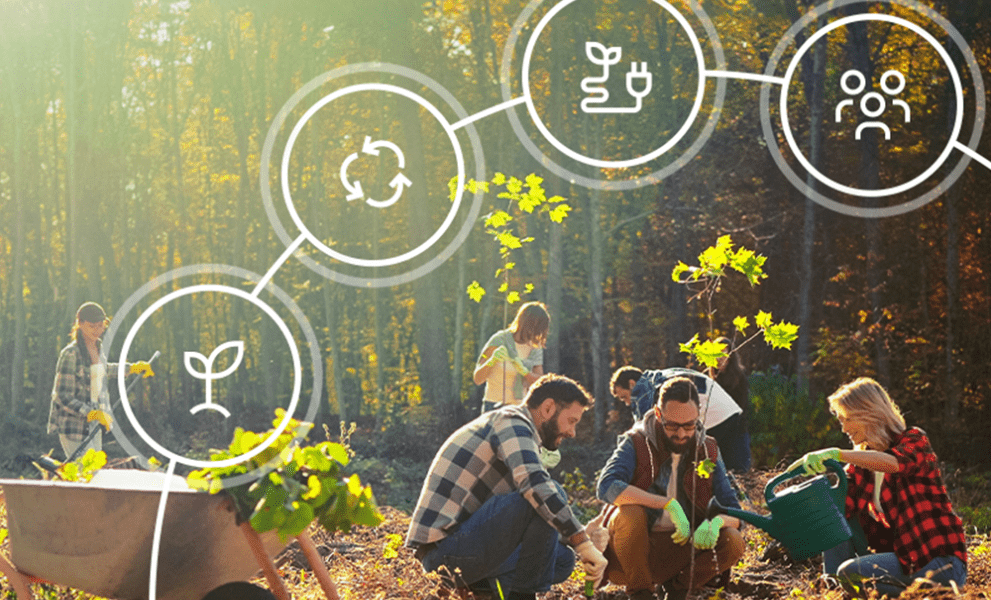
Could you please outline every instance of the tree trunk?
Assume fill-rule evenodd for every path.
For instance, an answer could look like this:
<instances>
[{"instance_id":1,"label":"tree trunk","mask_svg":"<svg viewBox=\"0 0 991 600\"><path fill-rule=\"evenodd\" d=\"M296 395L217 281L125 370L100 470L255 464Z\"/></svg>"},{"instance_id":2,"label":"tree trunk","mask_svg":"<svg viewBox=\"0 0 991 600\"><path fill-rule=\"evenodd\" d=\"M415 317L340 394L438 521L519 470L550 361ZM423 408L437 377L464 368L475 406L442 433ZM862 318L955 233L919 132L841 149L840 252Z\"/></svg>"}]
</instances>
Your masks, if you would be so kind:
<instances>
[{"instance_id":1,"label":"tree trunk","mask_svg":"<svg viewBox=\"0 0 991 600\"><path fill-rule=\"evenodd\" d=\"M813 331L812 320L812 286L815 273L814 258L816 223L816 203L807 196L804 201L803 228L801 246L801 262L799 266L799 300L798 314L799 336L796 345L795 358L798 375L802 381L807 381L811 367L810 360L811 338ZM826 61L826 45L819 43L811 56L807 54L803 59L802 67L803 79L810 116L809 160L818 170L822 163L822 132L824 84ZM806 186L814 192L817 188L817 181L810 173L806 179ZM825 21L820 19L818 24L819 28L825 25Z\"/></svg>"},{"instance_id":2,"label":"tree trunk","mask_svg":"<svg viewBox=\"0 0 991 600\"><path fill-rule=\"evenodd\" d=\"M13 90L20 86L8 84L13 115L13 146L12 150L14 165L12 181L12 190L14 206L13 274L8 284L13 289L10 297L14 304L14 329L13 352L11 365L9 413L11 417L16 417L21 410L24 385L24 375L26 356L26 314L24 294L24 253L25 249L24 220L24 180L22 153L22 142L23 116L19 100ZM13 73L13 69L8 69L8 73Z\"/></svg>"},{"instance_id":3,"label":"tree trunk","mask_svg":"<svg viewBox=\"0 0 991 600\"><path fill-rule=\"evenodd\" d=\"M594 438L599 441L604 430L605 419L608 412L611 397L607 388L609 379L608 348L604 312L603 289L603 280L604 245L601 218L601 192L597 189L591 189L589 193L588 215L590 232L590 250L589 291L592 317L591 330L591 345L593 372L593 394L597 401L595 405ZM601 132L597 120L594 129L596 156L598 156L601 143Z\"/></svg>"}]
</instances>

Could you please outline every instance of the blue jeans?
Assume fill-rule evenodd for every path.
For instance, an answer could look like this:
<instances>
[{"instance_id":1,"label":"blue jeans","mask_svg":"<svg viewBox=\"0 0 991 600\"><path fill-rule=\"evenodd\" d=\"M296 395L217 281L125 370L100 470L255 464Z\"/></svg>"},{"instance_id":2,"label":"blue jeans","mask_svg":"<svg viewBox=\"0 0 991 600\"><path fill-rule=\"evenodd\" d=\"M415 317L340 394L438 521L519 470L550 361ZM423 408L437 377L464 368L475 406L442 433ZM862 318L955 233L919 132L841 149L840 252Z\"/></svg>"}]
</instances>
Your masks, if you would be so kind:
<instances>
[{"instance_id":1,"label":"blue jeans","mask_svg":"<svg viewBox=\"0 0 991 600\"><path fill-rule=\"evenodd\" d=\"M936 557L920 570L910 575L903 574L897 557L894 552L868 554L863 556L855 555L853 542L849 540L823 552L823 566L825 574L836 575L843 588L853 594L862 595L862 590L858 590L864 580L872 579L878 592L893 598L897 596L918 578L925 578L939 584L948 586L951 580L961 587L966 583L966 566L957 556L946 556ZM933 572L932 576L927 576L927 572Z\"/></svg>"},{"instance_id":2,"label":"blue jeans","mask_svg":"<svg viewBox=\"0 0 991 600\"><path fill-rule=\"evenodd\" d=\"M558 532L540 516L529 502L519 492L491 497L452 534L438 542L437 546L422 558L424 570L434 571L443 566L456 576L459 584L480 588L487 586L495 593L499 587L505 595L511 591L522 593L535 593L549 590L552 584L560 583L567 579L574 569L575 555L572 549L560 541Z\"/></svg>"}]
</instances>

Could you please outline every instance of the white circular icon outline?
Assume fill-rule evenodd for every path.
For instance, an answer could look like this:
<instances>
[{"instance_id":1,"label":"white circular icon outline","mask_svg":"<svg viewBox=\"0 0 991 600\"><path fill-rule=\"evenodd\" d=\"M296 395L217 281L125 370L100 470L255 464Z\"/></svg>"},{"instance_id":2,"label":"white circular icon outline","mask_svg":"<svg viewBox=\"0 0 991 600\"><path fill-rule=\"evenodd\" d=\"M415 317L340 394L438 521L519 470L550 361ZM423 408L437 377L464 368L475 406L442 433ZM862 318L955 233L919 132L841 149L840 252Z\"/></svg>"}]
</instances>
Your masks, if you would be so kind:
<instances>
[{"instance_id":1,"label":"white circular icon outline","mask_svg":"<svg viewBox=\"0 0 991 600\"><path fill-rule=\"evenodd\" d=\"M278 136L291 112L310 94L321 86L343 77L372 74L385 74L403 77L423 86L441 98L460 120L469 118L469 114L455 97L435 80L410 68L390 63L366 62L347 65L327 71L308 81L287 100L272 119L263 144L259 172L259 186L266 215L278 238L288 247L294 243L275 210L270 179L271 163ZM461 227L452 240L440 251L424 263L403 273L379 277L365 277L347 274L329 268L319 263L305 253L295 253L296 258L308 268L326 279L354 287L369 288L379 288L407 284L433 271L454 254L468 238L481 211L484 194L480 188L475 192L473 201ZM468 136L475 168L475 179L482 182L486 179L484 151L478 132L473 123L467 122L462 128Z\"/></svg>"},{"instance_id":2,"label":"white circular icon outline","mask_svg":"<svg viewBox=\"0 0 991 600\"><path fill-rule=\"evenodd\" d=\"M725 102L727 83L725 78L714 77L716 86L712 108L699 134L691 145L674 161L650 173L624 180L593 178L573 171L556 162L537 146L523 127L515 108L507 109L507 115L515 135L532 157L555 175L569 182L591 189L610 191L627 191L658 183L682 168L695 158L714 133ZM517 40L536 11L546 0L531 0L514 22L504 46L500 63L500 85L504 102L512 102L512 83L511 67ZM689 7L704 29L711 44L717 70L726 70L726 60L718 33L711 19L696 0L688 0Z\"/></svg>"},{"instance_id":3,"label":"white circular icon outline","mask_svg":"<svg viewBox=\"0 0 991 600\"><path fill-rule=\"evenodd\" d=\"M552 8L538 23L531 35L524 53L521 71L522 88L526 106L532 121L541 133L555 148L574 160L599 168L630 168L649 162L663 155L682 139L694 124L704 100L707 79L704 54L697 36L686 19L665 0L650 0L673 16L688 36L691 43L698 67L698 83L695 100L691 111L681 128L674 136L660 147L643 156L631 159L615 161L596 159L574 151L556 138L544 124L537 111L530 89L530 63L536 43L543 30L553 17L566 7L579 0L564 0Z\"/></svg>"},{"instance_id":4,"label":"white circular icon outline","mask_svg":"<svg viewBox=\"0 0 991 600\"><path fill-rule=\"evenodd\" d=\"M251 459L269 447L288 426L299 400L302 381L302 368L299 353L291 333L285 323L271 307L249 293L239 289L227 286L214 284L200 284L173 291L159 299L143 312L129 330L122 347L118 367L118 386L122 405L130 423L141 438L154 449L174 461L188 466L202 468L216 468L232 466ZM126 362L128 351L139 329L157 309L177 298L199 292L211 292L226 293L247 300L265 312L277 325L288 343L292 356L295 373L293 390L290 403L283 418L272 433L258 446L249 451L235 457L218 461L209 461L190 459L170 451L156 441L145 431L131 409L126 388Z\"/></svg>"},{"instance_id":5,"label":"white circular icon outline","mask_svg":"<svg viewBox=\"0 0 991 600\"><path fill-rule=\"evenodd\" d=\"M774 127L770 110L771 102L771 84L765 83L761 88L759 104L762 131L769 153L781 172L795 189L824 208L840 214L861 218L883 218L901 215L926 205L940 196L964 174L973 159L969 153L962 151L963 155L952 170L938 185L909 201L886 207L865 207L846 204L828 197L818 191L803 178L799 176L783 156ZM973 153L977 155L985 121L987 105L982 71L967 41L953 25L939 13L915 0L873 0L879 4L891 4L905 7L929 19L947 33L959 50L970 72L974 90L974 121L969 141L965 146ZM815 7L791 25L768 58L764 73L765 77L777 78L775 74L785 53L797 39L798 34L828 13L849 6L860 4L868 4L868 0L834 0Z\"/></svg>"},{"instance_id":6,"label":"white circular icon outline","mask_svg":"<svg viewBox=\"0 0 991 600\"><path fill-rule=\"evenodd\" d=\"M427 250L441 238L453 222L460 206L464 191L465 175L464 159L462 151L450 123L438 109L425 99L411 91L391 84L367 83L349 86L326 95L307 110L294 127L285 146L281 167L281 186L287 208L293 221L307 240L327 255L342 262L361 267L382 267L396 265L416 257ZM303 220L296 211L289 186L289 164L296 139L304 126L317 111L330 102L344 96L365 91L378 91L397 94L412 100L430 112L441 124L448 136L454 149L458 171L458 187L452 205L440 227L425 241L415 248L397 256L381 259L364 259L352 257L331 249L309 230Z\"/></svg>"},{"instance_id":7,"label":"white circular icon outline","mask_svg":"<svg viewBox=\"0 0 991 600\"><path fill-rule=\"evenodd\" d=\"M816 31L796 52L785 74L780 97L779 107L782 130L789 147L796 159L815 179L834 190L858 197L867 198L878 198L898 194L914 188L934 174L946 161L954 150L963 122L964 95L961 82L951 57L933 36L919 26L904 19L890 15L873 13L867 13L841 18ZM788 118L788 92L801 59L814 43L834 29L861 21L877 21L891 23L905 27L918 35L934 47L948 68L954 85L957 107L953 128L950 138L941 154L927 170L909 181L893 187L871 190L858 189L836 182L816 169L803 154L794 137Z\"/></svg>"}]
</instances>

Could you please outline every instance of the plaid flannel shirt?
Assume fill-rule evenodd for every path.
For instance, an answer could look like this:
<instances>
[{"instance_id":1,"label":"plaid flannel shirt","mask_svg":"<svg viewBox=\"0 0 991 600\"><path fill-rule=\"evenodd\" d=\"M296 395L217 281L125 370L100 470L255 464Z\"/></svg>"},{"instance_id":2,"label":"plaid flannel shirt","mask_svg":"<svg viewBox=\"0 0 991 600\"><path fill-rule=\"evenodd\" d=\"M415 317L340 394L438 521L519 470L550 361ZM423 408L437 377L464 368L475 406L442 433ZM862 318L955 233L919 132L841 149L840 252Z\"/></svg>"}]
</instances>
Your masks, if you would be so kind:
<instances>
[{"instance_id":1,"label":"plaid flannel shirt","mask_svg":"<svg viewBox=\"0 0 991 600\"><path fill-rule=\"evenodd\" d=\"M87 416L90 411L100 407L90 401L90 368L81 354L83 350L74 339L61 351L57 364L53 388L47 433L64 435L72 441L82 441L87 433L90 426L100 426L95 422L91 424L87 422ZM117 365L108 365L107 371L109 377Z\"/></svg>"},{"instance_id":2,"label":"plaid flannel shirt","mask_svg":"<svg viewBox=\"0 0 991 600\"><path fill-rule=\"evenodd\" d=\"M857 517L874 551L894 551L905 574L911 574L926 566L934 558L942 556L956 556L966 564L967 556L962 521L954 512L939 470L937 458L925 433L917 427L908 429L894 439L888 452L897 458L899 471L885 474L880 496L881 514L877 514L873 500L875 481L873 471L847 464L849 484L846 502L846 516L851 519Z\"/></svg>"},{"instance_id":3,"label":"plaid flannel shirt","mask_svg":"<svg viewBox=\"0 0 991 600\"><path fill-rule=\"evenodd\" d=\"M492 496L519 492L531 503L539 515L566 538L584 529L573 514L566 496L560 492L539 460L539 435L528 409L521 404L485 413L457 430L445 441L432 462L417 503L406 538L405 545L412 548L438 541L450 535Z\"/></svg>"}]
</instances>

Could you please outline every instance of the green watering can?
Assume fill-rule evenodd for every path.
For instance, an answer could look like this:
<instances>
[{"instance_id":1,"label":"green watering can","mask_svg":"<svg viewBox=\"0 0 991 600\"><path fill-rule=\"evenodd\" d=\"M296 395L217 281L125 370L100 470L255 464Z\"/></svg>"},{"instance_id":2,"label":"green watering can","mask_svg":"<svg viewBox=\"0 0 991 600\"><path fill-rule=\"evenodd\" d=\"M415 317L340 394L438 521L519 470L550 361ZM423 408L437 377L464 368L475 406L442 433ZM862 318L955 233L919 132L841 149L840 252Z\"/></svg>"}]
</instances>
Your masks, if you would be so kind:
<instances>
[{"instance_id":1,"label":"green watering can","mask_svg":"<svg viewBox=\"0 0 991 600\"><path fill-rule=\"evenodd\" d=\"M844 516L845 501L847 493L847 477L840 463L827 459L824 463L828 470L834 472L839 480L836 486L830 486L827 475L820 475L800 484L788 487L775 494L774 489L783 482L805 473L802 466L784 473L771 480L765 488L765 496L770 517L720 505L714 496L710 502L708 513L709 519L720 513L736 517L763 530L786 546L793 559L800 560L812 557L849 539L853 536L850 526Z\"/></svg>"}]
</instances>

